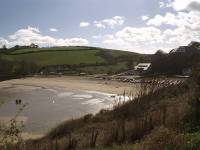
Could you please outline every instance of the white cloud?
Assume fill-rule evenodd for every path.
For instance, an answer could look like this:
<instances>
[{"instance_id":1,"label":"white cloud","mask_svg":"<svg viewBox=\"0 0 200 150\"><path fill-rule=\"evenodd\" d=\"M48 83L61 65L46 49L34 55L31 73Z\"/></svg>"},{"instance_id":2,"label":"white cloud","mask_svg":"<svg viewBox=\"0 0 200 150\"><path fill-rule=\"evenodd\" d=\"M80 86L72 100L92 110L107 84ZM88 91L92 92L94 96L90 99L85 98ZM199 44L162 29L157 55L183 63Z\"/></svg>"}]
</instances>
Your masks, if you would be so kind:
<instances>
[{"instance_id":1,"label":"white cloud","mask_svg":"<svg viewBox=\"0 0 200 150\"><path fill-rule=\"evenodd\" d=\"M159 7L161 8L165 7L165 3L163 2L159 2Z\"/></svg>"},{"instance_id":2,"label":"white cloud","mask_svg":"<svg viewBox=\"0 0 200 150\"><path fill-rule=\"evenodd\" d=\"M98 28L106 28L106 27L103 23L96 21L94 21L94 26Z\"/></svg>"},{"instance_id":3,"label":"white cloud","mask_svg":"<svg viewBox=\"0 0 200 150\"><path fill-rule=\"evenodd\" d=\"M123 25L125 21L125 17L121 16L116 16L108 19L106 19L99 21L94 21L94 26L98 27L99 28L104 28L109 27L113 29L114 28L117 26Z\"/></svg>"},{"instance_id":4,"label":"white cloud","mask_svg":"<svg viewBox=\"0 0 200 150\"><path fill-rule=\"evenodd\" d=\"M192 2L188 5L188 9L191 10L196 11L200 11L200 1L196 1Z\"/></svg>"},{"instance_id":5,"label":"white cloud","mask_svg":"<svg viewBox=\"0 0 200 150\"><path fill-rule=\"evenodd\" d=\"M91 37L94 39L101 39L103 37L100 35L95 35Z\"/></svg>"},{"instance_id":6,"label":"white cloud","mask_svg":"<svg viewBox=\"0 0 200 150\"><path fill-rule=\"evenodd\" d=\"M81 22L80 25L80 27L86 27L90 26L90 23L88 22Z\"/></svg>"},{"instance_id":7,"label":"white cloud","mask_svg":"<svg viewBox=\"0 0 200 150\"><path fill-rule=\"evenodd\" d=\"M144 21L148 20L150 18L148 16L144 15L145 16L141 16L141 19Z\"/></svg>"},{"instance_id":8,"label":"white cloud","mask_svg":"<svg viewBox=\"0 0 200 150\"><path fill-rule=\"evenodd\" d=\"M172 26L164 31L163 32L163 36L166 40L166 43L171 44L173 44L177 46L180 45L184 45L190 42L191 41L200 41L200 12L192 11L188 12L178 12L175 14L170 13L166 13L164 16L158 15L157 15L153 18L148 20L147 23L147 25L151 25L158 26L158 27L162 25L168 25Z\"/></svg>"},{"instance_id":9,"label":"white cloud","mask_svg":"<svg viewBox=\"0 0 200 150\"><path fill-rule=\"evenodd\" d=\"M163 35L166 40L166 44L176 45L178 46L183 45L187 45L189 42L194 41L200 41L200 31L193 31L189 28L183 27L179 27L181 28L169 29L168 29L163 32Z\"/></svg>"},{"instance_id":10,"label":"white cloud","mask_svg":"<svg viewBox=\"0 0 200 150\"><path fill-rule=\"evenodd\" d=\"M200 11L200 0L173 0L171 3L172 7L177 11L185 10Z\"/></svg>"},{"instance_id":11,"label":"white cloud","mask_svg":"<svg viewBox=\"0 0 200 150\"><path fill-rule=\"evenodd\" d=\"M117 32L115 35L117 38L120 38L126 41L131 42L141 42L152 41L160 39L161 31L158 29L154 27L146 27L138 28L130 27L126 27L122 30Z\"/></svg>"},{"instance_id":12,"label":"white cloud","mask_svg":"<svg viewBox=\"0 0 200 150\"><path fill-rule=\"evenodd\" d=\"M186 45L192 41L200 41L200 0L166 0L159 3L161 8L167 8L171 7L176 11L167 12L163 15L158 14L151 18L147 16L141 16L141 19L146 22L146 26L142 27L127 27L117 32L112 34L95 36L92 38L96 39L101 40L102 43L106 45L105 47L130 50L142 53L153 53L160 49L167 51L172 49L181 45ZM100 21L98 25L103 28L105 28L108 26L102 21Z\"/></svg>"},{"instance_id":13,"label":"white cloud","mask_svg":"<svg viewBox=\"0 0 200 150\"><path fill-rule=\"evenodd\" d=\"M147 23L145 24L150 25L159 26L163 24L167 24L172 25L178 24L180 22L177 22L176 17L174 14L170 13L166 13L166 15L165 16L157 15L153 18L149 19Z\"/></svg>"},{"instance_id":14,"label":"white cloud","mask_svg":"<svg viewBox=\"0 0 200 150\"><path fill-rule=\"evenodd\" d=\"M162 8L167 8L172 7L172 0L167 0L163 1L160 1L159 3L159 7Z\"/></svg>"},{"instance_id":15,"label":"white cloud","mask_svg":"<svg viewBox=\"0 0 200 150\"><path fill-rule=\"evenodd\" d=\"M40 46L67 46L88 45L89 43L86 39L80 38L54 38L50 36L42 35L38 28L29 27L25 29L21 29L17 31L13 34L9 36L9 40L5 40L7 41L7 44L5 44L9 47L16 45L29 45L32 43L38 44Z\"/></svg>"},{"instance_id":16,"label":"white cloud","mask_svg":"<svg viewBox=\"0 0 200 150\"><path fill-rule=\"evenodd\" d=\"M162 25L170 25L178 28L182 27L189 28L192 30L200 30L200 12L196 12L190 11L192 12L177 12L177 14L167 13L163 16L159 15L157 15L153 18L152 18L147 21L147 25L161 26Z\"/></svg>"},{"instance_id":17,"label":"white cloud","mask_svg":"<svg viewBox=\"0 0 200 150\"><path fill-rule=\"evenodd\" d=\"M158 48L162 46L164 42L164 38L161 30L155 27L143 27L139 28L133 27L125 27L125 28L115 33L116 34L105 35L101 37L102 43L103 43L111 47L112 48L122 49L131 50L142 53L151 53L155 52Z\"/></svg>"},{"instance_id":18,"label":"white cloud","mask_svg":"<svg viewBox=\"0 0 200 150\"><path fill-rule=\"evenodd\" d=\"M157 51L158 49L162 49L168 51L172 49L181 45L186 45L192 41L200 41L200 15L196 14L195 16L193 12L187 13L179 12L176 17L176 15L175 14L172 20L168 20L165 18L167 18L171 15L173 16L173 14L167 15L164 15L168 17L159 16L163 19L161 19L161 23L157 21L158 22L155 21L153 25L159 26L157 27L150 26L146 27L126 27L122 30L110 35L101 36L101 39L103 43L114 48L131 50L142 53L153 53ZM159 25L164 24L173 25L173 28L162 29ZM155 17L158 18L160 17Z\"/></svg>"},{"instance_id":19,"label":"white cloud","mask_svg":"<svg viewBox=\"0 0 200 150\"><path fill-rule=\"evenodd\" d=\"M5 39L1 37L0 38L0 47L1 49L4 45L8 45L8 41Z\"/></svg>"},{"instance_id":20,"label":"white cloud","mask_svg":"<svg viewBox=\"0 0 200 150\"><path fill-rule=\"evenodd\" d=\"M55 28L50 28L49 31L53 32L57 32L59 30Z\"/></svg>"},{"instance_id":21,"label":"white cloud","mask_svg":"<svg viewBox=\"0 0 200 150\"><path fill-rule=\"evenodd\" d=\"M27 30L28 28L28 30L33 31L39 33L40 33L40 32L39 28L35 28L35 27L28 26Z\"/></svg>"},{"instance_id":22,"label":"white cloud","mask_svg":"<svg viewBox=\"0 0 200 150\"><path fill-rule=\"evenodd\" d=\"M200 6L199 0L166 0L159 3L161 8L173 7L176 12L167 12L163 15L158 14L151 18L147 16L142 16L141 19L145 22L147 26L141 27L126 27L122 30L115 33L109 36L102 36L102 42L110 45L110 46L123 48L139 52L148 53L152 53L159 49L162 49L168 51L173 48L177 47L181 45L186 45L192 41L200 41L200 14L199 10Z\"/></svg>"}]
</instances>

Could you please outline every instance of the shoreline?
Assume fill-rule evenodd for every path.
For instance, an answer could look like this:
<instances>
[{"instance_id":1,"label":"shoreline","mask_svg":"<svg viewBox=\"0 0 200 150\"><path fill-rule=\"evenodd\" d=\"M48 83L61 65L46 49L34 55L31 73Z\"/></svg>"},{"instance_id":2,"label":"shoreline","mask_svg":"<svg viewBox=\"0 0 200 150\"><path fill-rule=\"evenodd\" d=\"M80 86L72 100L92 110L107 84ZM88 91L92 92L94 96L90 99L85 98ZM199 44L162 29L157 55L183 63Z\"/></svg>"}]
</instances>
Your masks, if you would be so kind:
<instances>
[{"instance_id":1,"label":"shoreline","mask_svg":"<svg viewBox=\"0 0 200 150\"><path fill-rule=\"evenodd\" d=\"M133 84L116 81L111 81L94 79L90 77L69 76L68 76L65 76L61 77L29 77L18 79L14 79L3 81L0 82L0 88L7 87L8 85L12 86L17 85L29 86L45 88L60 88L66 90L76 90L91 91L95 91L102 92L110 94L122 94L125 92L124 91L129 93L136 94L136 84Z\"/></svg>"},{"instance_id":2,"label":"shoreline","mask_svg":"<svg viewBox=\"0 0 200 150\"><path fill-rule=\"evenodd\" d=\"M81 91L100 92L108 94L117 94L122 95L125 91L128 95L131 91L131 94L136 94L136 85L131 84L129 83L125 83L117 81L107 81L103 80L93 79L90 77L69 76L63 76L65 77L29 77L25 78L8 80L0 82L0 89L14 87L20 85L18 86L22 86L23 89L28 89L33 87L37 87L45 89L50 89L61 88L62 90L71 91L77 91L75 90ZM26 132L22 132L22 135L23 139L36 139L44 136L45 134L30 133ZM6 118L9 119L11 118Z\"/></svg>"}]
</instances>

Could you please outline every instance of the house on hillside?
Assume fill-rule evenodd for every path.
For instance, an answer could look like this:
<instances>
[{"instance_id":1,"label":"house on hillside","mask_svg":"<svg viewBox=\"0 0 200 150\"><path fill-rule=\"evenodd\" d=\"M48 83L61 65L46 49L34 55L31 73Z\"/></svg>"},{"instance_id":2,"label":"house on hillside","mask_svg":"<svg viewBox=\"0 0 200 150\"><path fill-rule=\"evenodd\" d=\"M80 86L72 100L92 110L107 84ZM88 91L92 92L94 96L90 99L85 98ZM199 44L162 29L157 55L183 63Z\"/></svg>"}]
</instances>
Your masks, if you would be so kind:
<instances>
[{"instance_id":1,"label":"house on hillside","mask_svg":"<svg viewBox=\"0 0 200 150\"><path fill-rule=\"evenodd\" d=\"M198 42L193 41L191 42L190 42L188 46L197 47L199 47L200 45L200 43Z\"/></svg>"},{"instance_id":2,"label":"house on hillside","mask_svg":"<svg viewBox=\"0 0 200 150\"><path fill-rule=\"evenodd\" d=\"M30 48L38 48L38 45L37 45L33 43L30 45Z\"/></svg>"},{"instance_id":3,"label":"house on hillside","mask_svg":"<svg viewBox=\"0 0 200 150\"><path fill-rule=\"evenodd\" d=\"M186 68L182 69L182 75L185 76L191 76L192 74L192 69L190 68Z\"/></svg>"},{"instance_id":4,"label":"house on hillside","mask_svg":"<svg viewBox=\"0 0 200 150\"><path fill-rule=\"evenodd\" d=\"M195 48L199 50L200 50L200 43L198 42L192 41L188 46Z\"/></svg>"},{"instance_id":5,"label":"house on hillside","mask_svg":"<svg viewBox=\"0 0 200 150\"><path fill-rule=\"evenodd\" d=\"M195 41L191 42L188 46L181 46L177 48L170 51L170 53L186 53L190 54L198 52L199 49L200 51L200 43L198 42L193 42Z\"/></svg>"},{"instance_id":6,"label":"house on hillside","mask_svg":"<svg viewBox=\"0 0 200 150\"><path fill-rule=\"evenodd\" d=\"M175 49L175 52L178 53L185 53L187 49L187 46L180 46L179 48Z\"/></svg>"},{"instance_id":7,"label":"house on hillside","mask_svg":"<svg viewBox=\"0 0 200 150\"><path fill-rule=\"evenodd\" d=\"M151 68L151 63L140 63L134 67L134 71L139 74L143 74L149 72Z\"/></svg>"}]
</instances>

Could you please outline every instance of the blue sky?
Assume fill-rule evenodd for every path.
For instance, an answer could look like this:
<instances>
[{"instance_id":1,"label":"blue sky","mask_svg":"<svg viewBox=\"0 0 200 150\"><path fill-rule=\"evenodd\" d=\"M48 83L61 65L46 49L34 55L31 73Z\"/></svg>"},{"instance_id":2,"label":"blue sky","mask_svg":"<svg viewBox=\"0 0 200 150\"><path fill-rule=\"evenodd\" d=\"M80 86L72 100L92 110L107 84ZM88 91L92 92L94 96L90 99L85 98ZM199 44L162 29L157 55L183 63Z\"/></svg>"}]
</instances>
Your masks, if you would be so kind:
<instances>
[{"instance_id":1,"label":"blue sky","mask_svg":"<svg viewBox=\"0 0 200 150\"><path fill-rule=\"evenodd\" d=\"M41 46L85 45L119 49L134 51L142 53L153 53L159 49L163 49L166 51L177 46L186 44L190 41L194 40L198 41L200 30L198 27L200 24L200 0L0 0L0 46L4 45L4 44L10 47L17 44L22 45L27 45L31 43L35 43ZM189 25L192 29L187 29Z\"/></svg>"}]
</instances>

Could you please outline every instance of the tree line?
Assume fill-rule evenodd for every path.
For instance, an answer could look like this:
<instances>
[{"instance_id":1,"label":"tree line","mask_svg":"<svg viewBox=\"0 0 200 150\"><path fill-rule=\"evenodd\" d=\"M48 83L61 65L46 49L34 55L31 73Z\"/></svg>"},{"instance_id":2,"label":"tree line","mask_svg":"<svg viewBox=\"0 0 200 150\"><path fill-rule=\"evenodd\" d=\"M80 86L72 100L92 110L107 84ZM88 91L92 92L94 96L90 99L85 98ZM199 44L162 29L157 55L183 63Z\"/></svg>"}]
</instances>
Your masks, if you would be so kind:
<instances>
[{"instance_id":1,"label":"tree line","mask_svg":"<svg viewBox=\"0 0 200 150\"><path fill-rule=\"evenodd\" d=\"M23 77L26 75L32 75L37 73L39 68L39 66L34 62L29 62L23 61L15 62L8 60L4 59L1 55L0 58L0 80L7 80L7 79Z\"/></svg>"},{"instance_id":2,"label":"tree line","mask_svg":"<svg viewBox=\"0 0 200 150\"><path fill-rule=\"evenodd\" d=\"M5 45L3 45L0 49L0 51L15 50L23 49L32 48L38 48L40 47L36 44L32 43L31 44L26 46L27 45L20 46L22 45L16 45L10 48L9 48Z\"/></svg>"}]
</instances>

